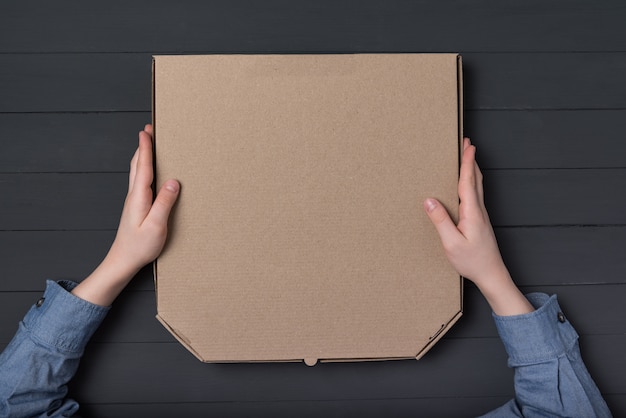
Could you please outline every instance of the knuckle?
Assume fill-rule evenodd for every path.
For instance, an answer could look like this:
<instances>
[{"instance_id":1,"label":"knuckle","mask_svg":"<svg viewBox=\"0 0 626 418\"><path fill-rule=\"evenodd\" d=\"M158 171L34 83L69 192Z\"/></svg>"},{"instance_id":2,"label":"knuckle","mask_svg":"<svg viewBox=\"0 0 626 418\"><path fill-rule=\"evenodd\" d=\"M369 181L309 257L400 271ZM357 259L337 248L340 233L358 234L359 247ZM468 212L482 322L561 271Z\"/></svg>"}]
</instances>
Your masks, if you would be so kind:
<instances>
[{"instance_id":1,"label":"knuckle","mask_svg":"<svg viewBox=\"0 0 626 418\"><path fill-rule=\"evenodd\" d=\"M447 257L451 259L455 259L459 257L459 255L464 253L468 250L463 239L456 239L452 238L454 239L449 239L443 242L443 247Z\"/></svg>"},{"instance_id":2,"label":"knuckle","mask_svg":"<svg viewBox=\"0 0 626 418\"><path fill-rule=\"evenodd\" d=\"M444 220L445 218L441 211L438 211L433 213L431 218L432 218L433 223L437 224L441 224Z\"/></svg>"},{"instance_id":3,"label":"knuckle","mask_svg":"<svg viewBox=\"0 0 626 418\"><path fill-rule=\"evenodd\" d=\"M447 212L442 207L438 207L433 211L431 215L432 221L436 224L440 224L444 222L446 220L447 216Z\"/></svg>"},{"instance_id":4,"label":"knuckle","mask_svg":"<svg viewBox=\"0 0 626 418\"><path fill-rule=\"evenodd\" d=\"M165 207L163 208L168 208L172 206L175 200L175 197L170 193L160 193L154 203L158 202L160 206Z\"/></svg>"},{"instance_id":5,"label":"knuckle","mask_svg":"<svg viewBox=\"0 0 626 418\"><path fill-rule=\"evenodd\" d=\"M167 224L164 223L154 219L147 225L150 235L154 237L158 237L163 235L167 233Z\"/></svg>"},{"instance_id":6,"label":"knuckle","mask_svg":"<svg viewBox=\"0 0 626 418\"><path fill-rule=\"evenodd\" d=\"M447 241L443 241L443 247L447 254L448 253L455 253L457 249L458 246L457 243L450 240L445 240Z\"/></svg>"}]
</instances>

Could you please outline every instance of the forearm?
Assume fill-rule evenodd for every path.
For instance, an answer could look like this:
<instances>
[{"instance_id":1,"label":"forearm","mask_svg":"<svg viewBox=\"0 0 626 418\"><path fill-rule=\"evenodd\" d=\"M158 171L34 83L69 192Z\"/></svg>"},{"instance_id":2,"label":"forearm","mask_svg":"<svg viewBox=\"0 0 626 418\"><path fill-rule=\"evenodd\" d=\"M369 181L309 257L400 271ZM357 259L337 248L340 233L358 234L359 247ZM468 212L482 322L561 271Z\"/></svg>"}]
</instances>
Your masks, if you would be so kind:
<instances>
[{"instance_id":1,"label":"forearm","mask_svg":"<svg viewBox=\"0 0 626 418\"><path fill-rule=\"evenodd\" d=\"M499 316L508 316L525 314L534 311L534 308L514 283L506 267L502 265L497 270L492 272L486 277L481 277L481 280L476 280L475 283L489 304L494 313Z\"/></svg>"},{"instance_id":2,"label":"forearm","mask_svg":"<svg viewBox=\"0 0 626 418\"><path fill-rule=\"evenodd\" d=\"M72 294L88 302L101 306L110 306L116 298L132 279L139 269L135 266L128 266L121 261L115 254L110 252L98 267L85 279L76 287L72 290Z\"/></svg>"}]
</instances>

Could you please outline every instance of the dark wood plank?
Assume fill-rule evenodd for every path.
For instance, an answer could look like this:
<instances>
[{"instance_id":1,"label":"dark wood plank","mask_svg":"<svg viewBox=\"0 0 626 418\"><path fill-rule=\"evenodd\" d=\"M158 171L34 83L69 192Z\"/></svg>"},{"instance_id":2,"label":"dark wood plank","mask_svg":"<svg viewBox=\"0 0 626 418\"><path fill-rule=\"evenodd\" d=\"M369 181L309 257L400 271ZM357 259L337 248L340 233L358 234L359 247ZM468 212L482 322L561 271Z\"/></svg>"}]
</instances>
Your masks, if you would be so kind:
<instances>
[{"instance_id":1,"label":"dark wood plank","mask_svg":"<svg viewBox=\"0 0 626 418\"><path fill-rule=\"evenodd\" d=\"M474 53L464 54L465 106L467 110L492 109L626 109L626 79L622 76L626 66L626 52L620 53L556 53L550 54ZM122 54L0 54L0 112L75 112L98 111L149 111L151 92L151 54L143 53Z\"/></svg>"},{"instance_id":2,"label":"dark wood plank","mask_svg":"<svg viewBox=\"0 0 626 418\"><path fill-rule=\"evenodd\" d=\"M76 0L54 5L44 1L4 0L0 8L0 52L114 52L157 51L168 52L191 51L356 51L360 50L459 51L589 51L626 50L622 26L626 16L624 5L619 1L558 0L549 2L538 0L519 2L512 0L471 2L414 0L370 1L353 2L324 0L313 3L301 1L267 0L262 3L247 0L181 1L174 3L163 1L114 2L88 5Z\"/></svg>"},{"instance_id":3,"label":"dark wood plank","mask_svg":"<svg viewBox=\"0 0 626 418\"><path fill-rule=\"evenodd\" d=\"M617 283L626 283L626 260L622 253L626 245L626 227L561 227L539 228L496 228L495 231L503 257L511 273L518 284L527 286L532 285L551 285Z\"/></svg>"},{"instance_id":4,"label":"dark wood plank","mask_svg":"<svg viewBox=\"0 0 626 418\"><path fill-rule=\"evenodd\" d=\"M93 271L104 257L115 236L115 231L32 231L0 232L0 246L3 250L0 254L0 263L3 267L3 276L11 280L3 280L0 285L2 291L44 291L46 278L58 280L66 279L79 281Z\"/></svg>"},{"instance_id":5,"label":"dark wood plank","mask_svg":"<svg viewBox=\"0 0 626 418\"><path fill-rule=\"evenodd\" d=\"M510 376L504 365L503 350L497 338L446 338L423 359L418 362L411 361L350 364L323 364L311 369L301 364L254 364L208 365L199 363L177 343L165 344L102 344L92 343L74 386L79 400L95 403L160 402L153 397L155 391L160 398L189 402L237 402L274 401L310 399L388 399L451 396L511 396L502 388L508 388L511 383ZM624 390L621 375L608 369L624 367L621 352L626 346L625 335L582 336L583 356L601 388L608 393L619 393ZM585 318L585 312L571 296L565 304L561 299L562 306L575 305L581 319L592 325L596 318ZM129 383L135 389L127 391L120 381ZM474 380L481 380L481 388L477 393ZM117 320L121 322L133 313L127 312ZM339 387L350 387L349 392L333 390ZM580 288L579 297L583 297L584 290ZM485 371L484 364L493 364ZM613 315L621 317L617 311Z\"/></svg>"},{"instance_id":6,"label":"dark wood plank","mask_svg":"<svg viewBox=\"0 0 626 418\"><path fill-rule=\"evenodd\" d=\"M607 168L626 167L626 143L620 134L626 130L626 110L573 110L569 111L467 111L465 115L465 132L478 147L478 161L482 169L523 168ZM0 114L0 138L6 138L0 158L0 170L5 173L26 172L123 172L128 170L128 161L136 146L135 133L151 120L150 112L114 112L110 113L16 113Z\"/></svg>"},{"instance_id":7,"label":"dark wood plank","mask_svg":"<svg viewBox=\"0 0 626 418\"><path fill-rule=\"evenodd\" d=\"M626 324L623 319L626 315L626 309L622 301L626 299L626 284L613 285L525 286L520 288L524 293L541 292L551 295L557 295L559 303L568 320L572 323L579 335L586 336L593 335L626 334ZM444 338L467 338L498 337L497 331L493 322L491 309L476 287L472 285L466 285L464 299L464 315Z\"/></svg>"},{"instance_id":8,"label":"dark wood plank","mask_svg":"<svg viewBox=\"0 0 626 418\"><path fill-rule=\"evenodd\" d=\"M410 398L442 396L512 396L512 373L506 366L506 356L499 339L456 339L443 341L422 360L354 363L319 364L311 369L302 363L202 364L178 343L130 344L91 344L72 387L73 396L80 401L89 403L154 402L170 399L179 402L307 400ZM484 373L480 370L486 362L495 366L490 372ZM118 382L124 382L136 389L128 391Z\"/></svg>"},{"instance_id":9,"label":"dark wood plank","mask_svg":"<svg viewBox=\"0 0 626 418\"><path fill-rule=\"evenodd\" d=\"M539 168L605 168L626 167L626 142L623 134L626 130L626 110L600 110L534 111L466 111L464 124L465 134L471 137L472 141L478 148L477 157L478 162L482 169Z\"/></svg>"},{"instance_id":10,"label":"dark wood plank","mask_svg":"<svg viewBox=\"0 0 626 418\"><path fill-rule=\"evenodd\" d=\"M124 173L109 173L105 174L93 173L91 174L0 174L0 194L11 198L5 199L0 211L0 230L63 230L67 229L90 230L116 230L128 185L128 175Z\"/></svg>"},{"instance_id":11,"label":"dark wood plank","mask_svg":"<svg viewBox=\"0 0 626 418\"><path fill-rule=\"evenodd\" d=\"M580 335L626 334L626 322L622 320L626 315L626 304L621 302L626 299L626 284L615 285L543 286L521 287L523 293L540 292L558 296L561 307ZM155 318L156 312L156 301L154 291L143 291L129 289L123 293L114 304L106 319L93 338L93 342L140 343L174 342L174 338L167 332ZM497 337L497 332L492 319L491 310L476 287L468 285L465 292L463 317L444 338L474 338ZM3 319L4 327L0 327L0 344L7 344L14 334L18 323L30 307L41 296L41 292L0 292L0 315Z\"/></svg>"},{"instance_id":12,"label":"dark wood plank","mask_svg":"<svg viewBox=\"0 0 626 418\"><path fill-rule=\"evenodd\" d=\"M626 298L626 284L614 285L545 286L533 286L521 288L524 293L541 292L551 295L556 294L563 311L581 336L606 335L626 335L626 304L622 303ZM155 319L156 307L154 291L126 291L116 302L103 326L94 336L95 342L170 342L174 340ZM482 338L498 336L492 317L491 310L478 290L473 286L466 286L464 305L464 316L444 338ZM7 297L0 293L0 301Z\"/></svg>"},{"instance_id":13,"label":"dark wood plank","mask_svg":"<svg viewBox=\"0 0 626 418\"><path fill-rule=\"evenodd\" d=\"M143 128L145 124L151 122L151 114L147 112L124 113L12 114L0 114L0 136L3 140L0 156L0 171L4 173L29 172L128 172L129 162L137 146L137 132Z\"/></svg>"},{"instance_id":14,"label":"dark wood plank","mask_svg":"<svg viewBox=\"0 0 626 418\"><path fill-rule=\"evenodd\" d=\"M626 296L626 285L616 285L548 286L521 287L525 293L538 292L558 295L560 303L580 335L613 334L626 333L626 325L622 320L626 315L626 308L621 302ZM116 301L108 317L93 339L97 342L170 342L174 340L154 318L156 311L155 295L153 291L138 291L129 289ZM445 338L473 338L498 336L491 318L491 311L481 295L474 286L468 285L466 290L464 316ZM5 323L16 326L27 310L40 296L41 292L0 292L0 316L5 318ZM8 342L16 330L8 326L0 330L0 343Z\"/></svg>"},{"instance_id":15,"label":"dark wood plank","mask_svg":"<svg viewBox=\"0 0 626 418\"><path fill-rule=\"evenodd\" d=\"M105 256L115 236L115 230L97 231L0 231L0 264L2 268L2 274L7 280L0 280L0 292L30 291L39 292L44 291L46 279L59 280L71 280L79 282L95 269ZM139 272L127 289L133 290L153 290L152 273L152 267L148 266Z\"/></svg>"},{"instance_id":16,"label":"dark wood plank","mask_svg":"<svg viewBox=\"0 0 626 418\"><path fill-rule=\"evenodd\" d=\"M465 65L466 131L479 147L478 160L485 172L488 204L505 260L522 290L556 293L566 314L580 332L583 357L616 416L626 416L624 304L626 259L620 250L626 247L626 197L626 142L621 139L626 123L626 35L626 4L620 0L527 0L485 0L473 2L415 0L294 2L271 0L261 3L248 0L117 1L95 4L76 1L4 0L0 4L0 190L5 199L0 208L0 263L4 280L0 280L0 350L4 347L27 308L39 297L46 277L82 279L99 261L112 241L125 192L128 161L136 145L136 132L150 117L150 57L151 53L463 52ZM422 416L474 416L501 404L512 395L511 373L484 299L473 285L466 284L466 315L422 361L319 365L310 369L301 364L201 365L154 320L155 304L150 267L146 267L122 295L92 342L71 393L84 403L86 416Z\"/></svg>"},{"instance_id":17,"label":"dark wood plank","mask_svg":"<svg viewBox=\"0 0 626 418\"><path fill-rule=\"evenodd\" d=\"M106 417L127 418L145 417L158 418L183 417L188 418L269 417L287 417L312 418L327 417L331 418L348 417L367 417L378 418L385 417L404 418L427 417L431 418L468 417L475 417L498 407L508 401L509 397L462 397L450 398L446 397L410 399L365 399L343 400L286 401L187 403L131 404L82 404L80 411L90 418Z\"/></svg>"},{"instance_id":18,"label":"dark wood plank","mask_svg":"<svg viewBox=\"0 0 626 418\"><path fill-rule=\"evenodd\" d=\"M122 343L137 342L141 343L164 342L175 342L174 338L156 319L156 299L154 291L145 291L128 289L115 301L105 320L91 339L95 342L118 342ZM3 325L0 329L0 344L6 344L11 340L17 329L19 323L30 308L41 296L42 292L0 292L0 315L3 319Z\"/></svg>"},{"instance_id":19,"label":"dark wood plank","mask_svg":"<svg viewBox=\"0 0 626 418\"><path fill-rule=\"evenodd\" d=\"M268 364L202 364L177 343L133 344L92 344L72 385L72 394L80 401L88 403L135 403L158 402L167 399L185 402L367 399L496 396L513 396L512 372L506 366L506 354L498 338L463 339L444 339L420 361L411 360L380 362L320 364L310 369L302 363ZM582 354L592 375L603 393L623 394L626 388L622 373L626 360L622 354L626 348L626 335L596 335L581 338Z\"/></svg>"},{"instance_id":20,"label":"dark wood plank","mask_svg":"<svg viewBox=\"0 0 626 418\"><path fill-rule=\"evenodd\" d=\"M434 418L465 417L474 417L496 408L508 401L509 397L457 397L453 398L442 397L436 398L402 399L374 399L314 401L240 402L188 403L130 404L81 404L81 412L92 418L104 417L131 418L140 417L167 418L175 416L183 416L187 418L227 417L300 417L304 418L333 417L367 417L378 418L383 417L410 418L426 416ZM615 417L626 416L626 395L605 395L605 399Z\"/></svg>"},{"instance_id":21,"label":"dark wood plank","mask_svg":"<svg viewBox=\"0 0 626 418\"><path fill-rule=\"evenodd\" d=\"M41 297L41 292L0 292L0 313L3 319L0 329L0 345L3 349L6 344L12 339L18 329L18 325L32 305Z\"/></svg>"},{"instance_id":22,"label":"dark wood plank","mask_svg":"<svg viewBox=\"0 0 626 418\"><path fill-rule=\"evenodd\" d=\"M626 225L626 197L623 192L626 188L626 169L582 170L539 170L490 170L484 172L485 201L493 226L535 226L558 225Z\"/></svg>"},{"instance_id":23,"label":"dark wood plank","mask_svg":"<svg viewBox=\"0 0 626 418\"><path fill-rule=\"evenodd\" d=\"M465 108L469 110L482 109L604 109L625 108L626 83L621 76L626 68L626 53L588 53L572 54L562 53L540 54L464 54Z\"/></svg>"},{"instance_id":24,"label":"dark wood plank","mask_svg":"<svg viewBox=\"0 0 626 418\"><path fill-rule=\"evenodd\" d=\"M626 416L626 395L622 394L604 394L603 396L608 406L614 417Z\"/></svg>"},{"instance_id":25,"label":"dark wood plank","mask_svg":"<svg viewBox=\"0 0 626 418\"><path fill-rule=\"evenodd\" d=\"M16 55L0 55L0 91L4 91L0 99L0 112L103 111L150 111L151 89L151 54L78 54L42 55L36 54Z\"/></svg>"},{"instance_id":26,"label":"dark wood plank","mask_svg":"<svg viewBox=\"0 0 626 418\"><path fill-rule=\"evenodd\" d=\"M494 226L605 225L626 225L626 196L623 192L626 188L626 169L592 169L588 170L498 170L485 172L485 189L487 206ZM112 230L117 228L127 186L127 175L123 173L92 173L82 174L0 174L0 194L11 197L0 208L0 231L23 230ZM424 216L417 207L415 216Z\"/></svg>"}]
</instances>

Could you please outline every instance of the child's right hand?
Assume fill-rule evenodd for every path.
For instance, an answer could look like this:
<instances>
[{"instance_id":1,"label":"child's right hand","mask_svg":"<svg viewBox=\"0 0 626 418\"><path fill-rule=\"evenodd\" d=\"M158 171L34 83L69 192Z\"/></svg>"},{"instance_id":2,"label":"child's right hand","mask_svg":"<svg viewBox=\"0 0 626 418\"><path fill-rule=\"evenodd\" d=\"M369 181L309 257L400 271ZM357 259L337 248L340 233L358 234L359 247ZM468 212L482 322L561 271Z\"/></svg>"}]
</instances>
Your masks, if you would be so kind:
<instances>
[{"instance_id":1,"label":"child's right hand","mask_svg":"<svg viewBox=\"0 0 626 418\"><path fill-rule=\"evenodd\" d=\"M458 193L460 198L458 226L454 224L448 213L441 203L434 199L427 199L424 203L425 210L439 233L446 255L451 263L460 274L478 284L507 273L496 240L483 200L482 174L475 160L476 147L470 144L469 138L464 138L462 160L458 188Z\"/></svg>"},{"instance_id":2,"label":"child's right hand","mask_svg":"<svg viewBox=\"0 0 626 418\"><path fill-rule=\"evenodd\" d=\"M532 307L514 284L502 259L483 199L482 174L475 160L476 147L470 144L469 138L464 138L463 151L458 190L460 200L458 225L455 225L443 205L435 199L429 198L424 203L424 207L430 219L439 233L447 258L459 274L473 281L481 291L497 314L510 315L533 311Z\"/></svg>"}]
</instances>

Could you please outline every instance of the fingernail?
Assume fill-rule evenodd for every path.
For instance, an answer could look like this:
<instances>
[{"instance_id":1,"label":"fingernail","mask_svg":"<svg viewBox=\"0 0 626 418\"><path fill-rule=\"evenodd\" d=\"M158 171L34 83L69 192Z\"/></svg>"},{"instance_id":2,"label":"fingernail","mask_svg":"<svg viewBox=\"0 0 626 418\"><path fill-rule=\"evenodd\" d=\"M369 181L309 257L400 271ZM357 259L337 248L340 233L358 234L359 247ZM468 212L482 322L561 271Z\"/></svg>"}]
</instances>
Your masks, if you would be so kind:
<instances>
[{"instance_id":1,"label":"fingernail","mask_svg":"<svg viewBox=\"0 0 626 418\"><path fill-rule=\"evenodd\" d=\"M436 202L434 199L430 199L430 198L425 201L425 207L428 213L432 212L437 206Z\"/></svg>"},{"instance_id":2,"label":"fingernail","mask_svg":"<svg viewBox=\"0 0 626 418\"><path fill-rule=\"evenodd\" d=\"M471 141L469 137L466 137L467 140L469 145L471 145Z\"/></svg>"},{"instance_id":3,"label":"fingernail","mask_svg":"<svg viewBox=\"0 0 626 418\"><path fill-rule=\"evenodd\" d=\"M166 190L176 193L179 189L179 186L177 182L167 182L165 186Z\"/></svg>"}]
</instances>

